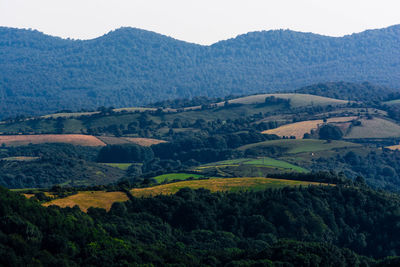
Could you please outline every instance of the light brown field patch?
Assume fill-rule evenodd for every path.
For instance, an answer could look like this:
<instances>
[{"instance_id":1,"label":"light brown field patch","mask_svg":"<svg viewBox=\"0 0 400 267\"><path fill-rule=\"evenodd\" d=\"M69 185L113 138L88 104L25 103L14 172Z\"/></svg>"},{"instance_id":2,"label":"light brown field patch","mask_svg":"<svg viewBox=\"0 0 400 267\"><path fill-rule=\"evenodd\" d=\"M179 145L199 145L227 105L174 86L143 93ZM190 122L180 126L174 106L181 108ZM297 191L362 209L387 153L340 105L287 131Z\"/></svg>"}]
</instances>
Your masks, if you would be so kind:
<instances>
[{"instance_id":1,"label":"light brown field patch","mask_svg":"<svg viewBox=\"0 0 400 267\"><path fill-rule=\"evenodd\" d=\"M21 156L15 156L17 157L12 157L0 158L0 162L1 160L6 161L19 161L21 162L34 161L39 159L39 157L35 157Z\"/></svg>"},{"instance_id":2,"label":"light brown field patch","mask_svg":"<svg viewBox=\"0 0 400 267\"><path fill-rule=\"evenodd\" d=\"M54 143L67 143L75 145L88 146L105 146L106 144L97 138L93 136L89 135L75 134L44 134L40 135L6 135L0 136L0 144L4 144L8 146L21 146L31 144Z\"/></svg>"},{"instance_id":3,"label":"light brown field patch","mask_svg":"<svg viewBox=\"0 0 400 267\"><path fill-rule=\"evenodd\" d=\"M126 144L133 143L142 146L150 146L155 144L164 143L167 141L157 139L147 138L126 137L116 137L102 136L98 136L99 139L103 142L109 145Z\"/></svg>"},{"instance_id":4,"label":"light brown field patch","mask_svg":"<svg viewBox=\"0 0 400 267\"><path fill-rule=\"evenodd\" d=\"M400 150L400 145L394 145L392 146L387 146L386 148L390 149L391 150Z\"/></svg>"},{"instance_id":5,"label":"light brown field patch","mask_svg":"<svg viewBox=\"0 0 400 267\"><path fill-rule=\"evenodd\" d=\"M82 211L87 212L89 207L93 207L106 209L108 211L111 207L114 202L123 202L129 200L126 194L122 192L116 192L94 191L83 191L73 195L69 196L65 198L52 200L52 201L44 203L43 206L48 206L55 205L63 208L66 207L73 207L77 204Z\"/></svg>"},{"instance_id":6,"label":"light brown field patch","mask_svg":"<svg viewBox=\"0 0 400 267\"><path fill-rule=\"evenodd\" d=\"M282 126L274 129L267 130L262 132L264 134L275 134L279 136L295 136L297 140L303 138L305 133L310 133L312 129L316 129L325 122L322 120L308 120L310 121L305 121L288 124ZM345 125L337 125L341 128L345 128L349 126L348 122L356 119L359 117L354 116L350 117L338 117L326 119L328 123L348 123Z\"/></svg>"},{"instance_id":7,"label":"light brown field patch","mask_svg":"<svg viewBox=\"0 0 400 267\"><path fill-rule=\"evenodd\" d=\"M139 138L125 137L125 139L133 143L143 146L150 146L155 144L164 143L167 141L157 139L147 138Z\"/></svg>"}]
</instances>

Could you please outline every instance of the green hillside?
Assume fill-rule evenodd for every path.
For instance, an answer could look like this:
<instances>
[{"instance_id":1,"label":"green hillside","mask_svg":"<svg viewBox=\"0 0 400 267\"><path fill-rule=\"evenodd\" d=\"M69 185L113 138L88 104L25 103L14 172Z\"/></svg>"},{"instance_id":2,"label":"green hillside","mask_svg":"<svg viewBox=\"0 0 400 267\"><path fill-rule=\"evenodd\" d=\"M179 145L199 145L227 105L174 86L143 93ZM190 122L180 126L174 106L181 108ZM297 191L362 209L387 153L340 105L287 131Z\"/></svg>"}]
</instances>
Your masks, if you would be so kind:
<instances>
[{"instance_id":1,"label":"green hillside","mask_svg":"<svg viewBox=\"0 0 400 267\"><path fill-rule=\"evenodd\" d=\"M244 151L250 149L259 149L273 147L283 148L285 152L292 154L307 152L315 152L319 151L330 150L338 148L360 147L360 145L348 142L342 141L334 141L328 142L324 140L308 139L285 139L279 140L268 141L246 145L238 148L238 150Z\"/></svg>"},{"instance_id":2,"label":"green hillside","mask_svg":"<svg viewBox=\"0 0 400 267\"><path fill-rule=\"evenodd\" d=\"M387 138L400 137L400 125L394 122L381 118L375 118L371 119L360 119L361 125L352 127L349 133L345 135L346 140L347 139L374 138Z\"/></svg>"}]
</instances>

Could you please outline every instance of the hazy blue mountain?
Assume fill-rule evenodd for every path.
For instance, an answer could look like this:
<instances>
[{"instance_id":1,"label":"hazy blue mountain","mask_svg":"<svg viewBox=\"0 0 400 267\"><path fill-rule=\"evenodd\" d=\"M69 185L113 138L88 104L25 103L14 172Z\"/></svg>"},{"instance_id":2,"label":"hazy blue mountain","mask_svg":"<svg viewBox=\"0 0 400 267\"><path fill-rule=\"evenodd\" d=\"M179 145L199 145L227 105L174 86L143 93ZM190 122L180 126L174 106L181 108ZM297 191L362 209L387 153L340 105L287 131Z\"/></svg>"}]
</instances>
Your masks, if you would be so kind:
<instances>
[{"instance_id":1,"label":"hazy blue mountain","mask_svg":"<svg viewBox=\"0 0 400 267\"><path fill-rule=\"evenodd\" d=\"M5 117L20 114L39 114L64 109L96 108L103 105L116 107L138 105L172 98L188 98L201 95L212 97L217 97L233 94L246 94L284 90L292 90L314 83L337 81L361 82L366 81L393 88L400 88L400 24L385 29L373 30L338 38L284 30L253 32L207 46L203 46L180 41L155 33L133 28L122 28L95 39L83 41L57 38L34 31L0 27L0 116Z\"/></svg>"}]
</instances>

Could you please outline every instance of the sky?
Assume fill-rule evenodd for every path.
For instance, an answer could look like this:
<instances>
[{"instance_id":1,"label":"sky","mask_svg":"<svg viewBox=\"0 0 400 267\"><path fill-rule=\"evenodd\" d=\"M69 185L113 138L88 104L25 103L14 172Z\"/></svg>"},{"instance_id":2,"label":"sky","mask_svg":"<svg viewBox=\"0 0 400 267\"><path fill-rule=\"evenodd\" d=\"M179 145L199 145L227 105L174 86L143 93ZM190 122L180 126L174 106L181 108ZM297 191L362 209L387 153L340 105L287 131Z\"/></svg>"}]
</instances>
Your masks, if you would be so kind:
<instances>
[{"instance_id":1,"label":"sky","mask_svg":"<svg viewBox=\"0 0 400 267\"><path fill-rule=\"evenodd\" d=\"M129 26L154 31L177 39L200 44L210 44L251 31L282 29L288 29L305 32L310 32L333 36L341 36L370 29L382 28L400 23L400 0L381 0L377 1L365 0L290 0L182 0L0 0L0 26L35 29L54 36L77 39L89 39L97 37L122 26Z\"/></svg>"}]
</instances>

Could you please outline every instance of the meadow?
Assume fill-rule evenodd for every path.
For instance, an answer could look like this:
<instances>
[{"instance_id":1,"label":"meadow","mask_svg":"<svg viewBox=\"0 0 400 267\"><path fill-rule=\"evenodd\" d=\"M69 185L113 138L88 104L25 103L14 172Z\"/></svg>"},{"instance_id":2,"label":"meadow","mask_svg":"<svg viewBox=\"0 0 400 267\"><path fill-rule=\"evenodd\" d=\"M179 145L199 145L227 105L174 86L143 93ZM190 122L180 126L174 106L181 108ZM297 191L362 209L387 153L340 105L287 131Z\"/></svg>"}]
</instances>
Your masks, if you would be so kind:
<instances>
[{"instance_id":1,"label":"meadow","mask_svg":"<svg viewBox=\"0 0 400 267\"><path fill-rule=\"evenodd\" d=\"M331 98L313 95L305 94L301 94L289 93L287 94L265 94L253 95L245 97L234 99L229 101L229 103L252 104L257 104L266 102L264 98L273 96L277 98L290 99L290 105L295 108L299 107L319 105L321 106L332 105L344 105L348 103L348 101Z\"/></svg>"},{"instance_id":2,"label":"meadow","mask_svg":"<svg viewBox=\"0 0 400 267\"><path fill-rule=\"evenodd\" d=\"M149 138L129 137L122 137L102 136L98 136L97 138L108 145L127 144L136 144L142 146L150 146L152 145L166 142L167 141L157 139Z\"/></svg>"},{"instance_id":3,"label":"meadow","mask_svg":"<svg viewBox=\"0 0 400 267\"><path fill-rule=\"evenodd\" d=\"M267 178L254 178L216 178L201 180L196 180L184 181L145 188L134 188L129 191L134 197L149 197L162 194L165 195L174 194L183 188L199 189L202 188L209 190L212 192L227 191L233 192L242 191L258 191L270 188L280 188L288 186L297 186L320 185L321 183L302 181Z\"/></svg>"},{"instance_id":4,"label":"meadow","mask_svg":"<svg viewBox=\"0 0 400 267\"><path fill-rule=\"evenodd\" d=\"M125 171L133 164L131 163L101 163L101 164L109 166L120 169L124 171Z\"/></svg>"},{"instance_id":5,"label":"meadow","mask_svg":"<svg viewBox=\"0 0 400 267\"><path fill-rule=\"evenodd\" d=\"M43 206L48 206L55 205L63 208L66 207L73 207L77 204L81 210L85 212L91 207L100 208L106 209L108 211L111 207L114 202L123 202L129 200L126 194L122 192L116 192L94 191L81 191L76 194L63 198L53 200L49 202L44 203Z\"/></svg>"},{"instance_id":6,"label":"meadow","mask_svg":"<svg viewBox=\"0 0 400 267\"><path fill-rule=\"evenodd\" d=\"M305 133L309 133L312 131L310 130L315 130L321 125L324 123L323 120L311 120L307 121L303 121L294 123L287 124L274 129L267 130L262 132L264 134L275 134L282 137L285 136L295 136L297 140L298 139L302 139ZM349 122L353 120L357 119L357 117L353 116L349 117L339 117L326 119L328 123L339 122Z\"/></svg>"},{"instance_id":7,"label":"meadow","mask_svg":"<svg viewBox=\"0 0 400 267\"><path fill-rule=\"evenodd\" d=\"M260 158L244 158L228 160L211 163L202 165L194 169L199 171L211 168L233 167L237 167L242 165L251 165L255 167L263 167L276 168L281 169L287 171L308 172L308 170L281 160L275 159L268 157L264 157Z\"/></svg>"},{"instance_id":8,"label":"meadow","mask_svg":"<svg viewBox=\"0 0 400 267\"><path fill-rule=\"evenodd\" d=\"M360 147L361 145L343 141L334 141L328 142L324 140L308 139L282 139L280 140L267 141L246 145L238 148L238 150L244 151L248 149L261 148L275 147L279 147L285 149L287 153L292 154L302 153L307 152L314 152L328 150L343 148Z\"/></svg>"},{"instance_id":9,"label":"meadow","mask_svg":"<svg viewBox=\"0 0 400 267\"><path fill-rule=\"evenodd\" d=\"M6 135L0 136L0 144L4 144L7 146L21 146L31 144L54 143L67 143L75 145L88 146L105 146L106 144L97 138L93 136L89 135L75 134L43 134L39 135Z\"/></svg>"},{"instance_id":10,"label":"meadow","mask_svg":"<svg viewBox=\"0 0 400 267\"><path fill-rule=\"evenodd\" d=\"M376 117L372 119L361 119L361 126L355 126L351 128L351 130L344 138L352 139L371 138L383 138L400 137L400 125L388 120Z\"/></svg>"},{"instance_id":11,"label":"meadow","mask_svg":"<svg viewBox=\"0 0 400 267\"><path fill-rule=\"evenodd\" d=\"M190 178L197 179L202 178L205 176L200 174L182 173L168 173L170 174L165 174L154 177L152 179L156 180L159 183L166 182L174 180L186 180Z\"/></svg>"}]
</instances>

